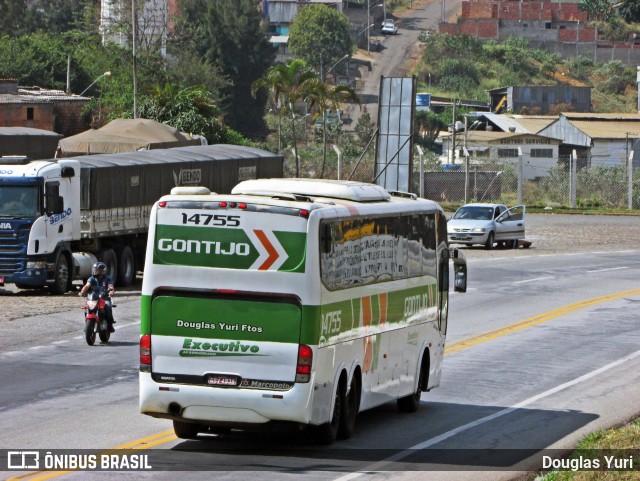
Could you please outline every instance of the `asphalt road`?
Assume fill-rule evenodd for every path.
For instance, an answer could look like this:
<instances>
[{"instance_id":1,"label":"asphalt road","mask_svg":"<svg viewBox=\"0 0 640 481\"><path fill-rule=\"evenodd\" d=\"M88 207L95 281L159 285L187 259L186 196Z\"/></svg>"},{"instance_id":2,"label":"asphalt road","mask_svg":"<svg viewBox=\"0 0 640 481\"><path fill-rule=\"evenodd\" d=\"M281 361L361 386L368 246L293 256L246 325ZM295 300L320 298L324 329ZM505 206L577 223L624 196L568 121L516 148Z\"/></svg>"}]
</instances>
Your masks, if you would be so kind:
<instances>
[{"instance_id":1,"label":"asphalt road","mask_svg":"<svg viewBox=\"0 0 640 481\"><path fill-rule=\"evenodd\" d=\"M364 85L363 89L357 92L361 98L361 106L351 105L347 106L349 116L351 120L348 128L353 129L357 123L359 116L366 109L369 113L374 124L377 124L378 101L381 76L388 77L402 77L409 76L411 67L419 57L422 48L418 39L419 32L428 29L436 30L441 17L441 2L436 0L414 1L414 8L406 10L400 14L397 23L399 29L398 34L382 36L377 29L371 30L376 33L371 37L374 48L369 52L360 50L356 58L362 62L371 61L371 69L361 68L362 78ZM449 18L460 11L461 5L461 0L448 0L445 4L445 18ZM376 48L379 43L380 47Z\"/></svg>"},{"instance_id":2,"label":"asphalt road","mask_svg":"<svg viewBox=\"0 0 640 481\"><path fill-rule=\"evenodd\" d=\"M355 436L330 448L318 448L301 432L236 433L225 437L204 436L201 442L179 441L170 433L171 423L139 415L137 403L137 373L139 304L134 300L120 302L116 312L118 329L109 345L87 346L82 338L80 309L24 319L35 326L57 321L77 323L77 329L51 342L46 335L13 333L10 339L3 335L0 350L0 371L4 383L0 395L0 449L48 449L83 448L97 451L129 443L138 448L153 447L160 450L149 451L164 469L187 469L190 463L204 463L222 479L249 479L255 476L246 471L259 471L262 479L300 478L325 480L370 479L512 479L516 469L535 469L537 460L530 458L543 448L567 449L587 432L623 422L640 411L636 401L640 394L640 331L636 312L640 297L640 251L522 256L520 250L504 250L494 257L470 258L470 292L452 295L447 350L441 387L423 395L423 407L413 415L397 413L394 403L360 414ZM65 473L64 479L175 479L176 472L145 473ZM184 479L201 479L202 472L180 473ZM381 472L375 476L359 474L371 470Z\"/></svg>"}]
</instances>

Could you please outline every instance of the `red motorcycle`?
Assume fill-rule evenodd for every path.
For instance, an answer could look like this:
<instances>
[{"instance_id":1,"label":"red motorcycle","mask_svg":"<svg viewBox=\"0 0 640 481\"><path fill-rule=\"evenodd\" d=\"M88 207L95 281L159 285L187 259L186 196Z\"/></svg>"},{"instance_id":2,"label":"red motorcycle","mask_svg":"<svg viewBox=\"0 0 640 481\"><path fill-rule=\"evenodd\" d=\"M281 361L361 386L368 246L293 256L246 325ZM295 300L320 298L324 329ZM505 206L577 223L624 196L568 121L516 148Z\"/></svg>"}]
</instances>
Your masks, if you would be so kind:
<instances>
[{"instance_id":1,"label":"red motorcycle","mask_svg":"<svg viewBox=\"0 0 640 481\"><path fill-rule=\"evenodd\" d=\"M97 333L102 343L107 343L110 338L110 334L108 322L106 318L105 311L106 299L108 295L107 292L98 293L93 291L88 294L83 308L85 311L85 338L88 345L94 345Z\"/></svg>"}]
</instances>

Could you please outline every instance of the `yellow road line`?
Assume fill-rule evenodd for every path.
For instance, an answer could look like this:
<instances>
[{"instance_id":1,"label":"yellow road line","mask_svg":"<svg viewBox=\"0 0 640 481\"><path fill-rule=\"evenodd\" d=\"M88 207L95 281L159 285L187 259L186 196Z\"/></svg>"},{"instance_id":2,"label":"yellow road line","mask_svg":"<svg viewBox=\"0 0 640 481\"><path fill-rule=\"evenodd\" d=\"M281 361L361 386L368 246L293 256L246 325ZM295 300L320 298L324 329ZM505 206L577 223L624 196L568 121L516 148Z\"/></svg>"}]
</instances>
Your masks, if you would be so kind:
<instances>
[{"instance_id":1,"label":"yellow road line","mask_svg":"<svg viewBox=\"0 0 640 481\"><path fill-rule=\"evenodd\" d=\"M451 354L505 335L525 329L548 321L569 313L595 305L629 296L640 295L640 289L629 290L588 299L561 307L533 317L475 337L452 344L445 349L445 354ZM150 436L119 445L99 453L111 453L134 449L148 449L177 439L173 430L168 430ZM43 481L70 473L75 471L38 471L11 478L6 481L19 481L23 480L34 481Z\"/></svg>"},{"instance_id":2,"label":"yellow road line","mask_svg":"<svg viewBox=\"0 0 640 481\"><path fill-rule=\"evenodd\" d=\"M626 297L640 294L640 289L629 290L588 299L561 307L519 322L504 327L490 332L454 343L445 348L445 354L450 354L488 341L535 325L540 324L578 310L602 303Z\"/></svg>"}]
</instances>

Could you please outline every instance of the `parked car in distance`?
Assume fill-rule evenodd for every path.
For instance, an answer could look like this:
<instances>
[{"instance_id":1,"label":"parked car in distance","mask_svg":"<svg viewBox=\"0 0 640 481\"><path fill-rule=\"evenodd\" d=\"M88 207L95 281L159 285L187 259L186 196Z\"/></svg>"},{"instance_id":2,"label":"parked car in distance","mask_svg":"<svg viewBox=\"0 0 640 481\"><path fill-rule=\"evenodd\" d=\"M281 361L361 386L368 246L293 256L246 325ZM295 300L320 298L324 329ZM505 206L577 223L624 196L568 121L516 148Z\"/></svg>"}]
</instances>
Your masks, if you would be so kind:
<instances>
[{"instance_id":1,"label":"parked car in distance","mask_svg":"<svg viewBox=\"0 0 640 481\"><path fill-rule=\"evenodd\" d=\"M518 240L525 238L525 220L526 206L520 205L509 208L501 204L473 203L461 206L448 221L448 237L450 243L470 245L478 244L482 245L487 249L492 249L495 244L509 248L514 248L518 246Z\"/></svg>"},{"instance_id":2,"label":"parked car in distance","mask_svg":"<svg viewBox=\"0 0 640 481\"><path fill-rule=\"evenodd\" d=\"M325 111L324 121L322 115L317 118L314 124L314 128L321 129L325 120L327 125L329 129L338 127L342 123L340 111L332 111L328 109Z\"/></svg>"},{"instance_id":3,"label":"parked car in distance","mask_svg":"<svg viewBox=\"0 0 640 481\"><path fill-rule=\"evenodd\" d=\"M394 20L392 19L387 19L382 22L381 34L397 34L398 30Z\"/></svg>"}]
</instances>

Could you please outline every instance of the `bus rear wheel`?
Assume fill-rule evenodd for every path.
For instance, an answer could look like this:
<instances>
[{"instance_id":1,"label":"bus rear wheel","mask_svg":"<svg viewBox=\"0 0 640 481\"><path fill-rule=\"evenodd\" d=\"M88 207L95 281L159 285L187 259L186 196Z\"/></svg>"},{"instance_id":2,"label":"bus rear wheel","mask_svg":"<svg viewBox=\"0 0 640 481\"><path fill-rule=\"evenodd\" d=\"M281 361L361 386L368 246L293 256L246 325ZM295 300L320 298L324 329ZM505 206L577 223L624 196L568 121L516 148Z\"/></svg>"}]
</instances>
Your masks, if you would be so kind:
<instances>
[{"instance_id":1,"label":"bus rear wheel","mask_svg":"<svg viewBox=\"0 0 640 481\"><path fill-rule=\"evenodd\" d=\"M196 439L200 431L200 427L198 424L179 421L174 420L173 423L174 431L177 437L181 439Z\"/></svg>"},{"instance_id":2,"label":"bus rear wheel","mask_svg":"<svg viewBox=\"0 0 640 481\"><path fill-rule=\"evenodd\" d=\"M345 401L342 405L342 411L337 435L338 439L346 439L350 438L355 430L356 418L358 413L360 398L360 389L359 380L356 374L353 375L348 394L345 397Z\"/></svg>"},{"instance_id":3,"label":"bus rear wheel","mask_svg":"<svg viewBox=\"0 0 640 481\"><path fill-rule=\"evenodd\" d=\"M315 427L314 437L319 444L328 445L332 444L337 438L341 422L341 418L343 411L344 396L340 386L337 390L334 402L334 406L331 419L329 422Z\"/></svg>"}]
</instances>

